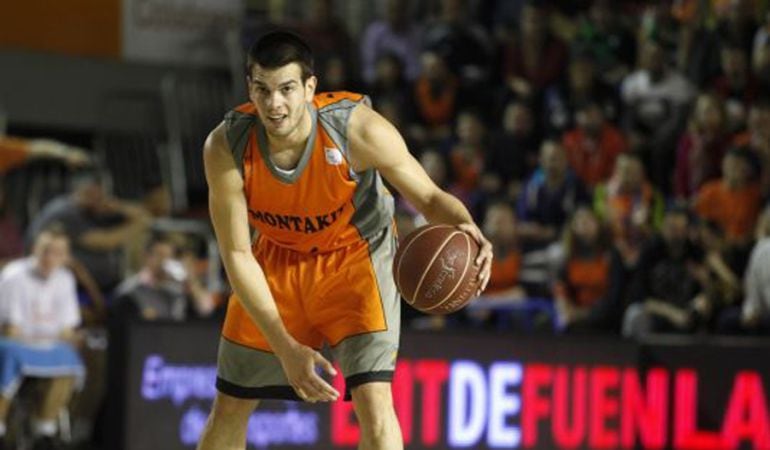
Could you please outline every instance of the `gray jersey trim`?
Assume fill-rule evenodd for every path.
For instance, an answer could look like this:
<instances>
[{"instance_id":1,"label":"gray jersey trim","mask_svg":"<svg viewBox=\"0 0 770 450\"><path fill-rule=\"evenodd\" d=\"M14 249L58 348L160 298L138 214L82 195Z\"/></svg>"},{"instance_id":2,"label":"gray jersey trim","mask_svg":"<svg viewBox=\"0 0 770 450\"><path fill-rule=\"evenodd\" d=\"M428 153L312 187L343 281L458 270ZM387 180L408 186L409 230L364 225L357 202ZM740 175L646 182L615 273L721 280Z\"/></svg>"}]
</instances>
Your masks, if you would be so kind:
<instances>
[{"instance_id":1,"label":"gray jersey trim","mask_svg":"<svg viewBox=\"0 0 770 450\"><path fill-rule=\"evenodd\" d=\"M280 172L275 165L270 156L269 145L265 129L259 121L257 124L257 136L259 149L264 162L273 176L284 183L291 184L295 182L302 174L309 160L312 155L315 144L317 128L318 114L315 108L309 104L307 109L311 115L312 125L311 131L302 154L295 169L290 173Z\"/></svg>"},{"instance_id":2,"label":"gray jersey trim","mask_svg":"<svg viewBox=\"0 0 770 450\"><path fill-rule=\"evenodd\" d=\"M257 117L234 110L232 110L226 113L224 120L226 128L226 135L228 143L236 165L242 177L244 165L243 159L249 140L249 135L254 125L258 120Z\"/></svg>"}]
</instances>

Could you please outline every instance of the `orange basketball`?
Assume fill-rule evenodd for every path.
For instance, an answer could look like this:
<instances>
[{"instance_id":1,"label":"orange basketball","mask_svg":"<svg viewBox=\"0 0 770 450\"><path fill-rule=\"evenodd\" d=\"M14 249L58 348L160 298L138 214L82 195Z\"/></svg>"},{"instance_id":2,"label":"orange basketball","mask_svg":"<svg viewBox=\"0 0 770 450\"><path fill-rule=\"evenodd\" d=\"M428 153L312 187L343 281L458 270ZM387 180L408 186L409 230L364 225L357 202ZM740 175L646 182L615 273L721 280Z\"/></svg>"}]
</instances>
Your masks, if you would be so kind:
<instances>
[{"instance_id":1,"label":"orange basketball","mask_svg":"<svg viewBox=\"0 0 770 450\"><path fill-rule=\"evenodd\" d=\"M429 314L446 314L454 312L465 306L474 296L479 286L477 278L481 267L475 265L474 261L480 249L473 237L453 226L445 225L427 225L415 230L406 237L399 247L393 263L393 271L396 284L404 300L416 309Z\"/></svg>"}]
</instances>

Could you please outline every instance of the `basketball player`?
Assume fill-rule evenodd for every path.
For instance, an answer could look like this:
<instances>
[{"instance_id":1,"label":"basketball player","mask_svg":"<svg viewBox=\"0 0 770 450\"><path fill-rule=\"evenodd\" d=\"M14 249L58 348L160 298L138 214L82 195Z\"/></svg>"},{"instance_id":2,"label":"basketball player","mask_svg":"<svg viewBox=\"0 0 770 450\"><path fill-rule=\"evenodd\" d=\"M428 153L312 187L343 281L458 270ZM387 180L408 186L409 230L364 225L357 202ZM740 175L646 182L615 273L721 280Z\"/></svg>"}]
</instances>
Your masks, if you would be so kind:
<instances>
[{"instance_id":1,"label":"basketball player","mask_svg":"<svg viewBox=\"0 0 770 450\"><path fill-rule=\"evenodd\" d=\"M482 249L475 263L481 265L480 284L482 291L490 274L491 248L460 201L437 188L410 154L396 129L368 106L365 96L346 92L315 94L317 80L313 73L313 58L309 48L297 35L277 31L263 36L249 51L247 63L250 102L233 109L210 134L204 148L205 169L210 190L209 206L224 264L235 293L230 301L219 347L217 396L198 450L244 449L248 419L260 399L271 398L322 402L338 400L339 393L315 372L317 365L332 376L337 371L318 351L327 342L346 379L346 398L352 398L361 429L360 448L396 450L404 447L392 403L390 386L399 342L399 298L390 270L395 251L393 200L380 178L380 174L432 222L456 225L476 238ZM259 233L254 243L250 226Z\"/></svg>"}]
</instances>

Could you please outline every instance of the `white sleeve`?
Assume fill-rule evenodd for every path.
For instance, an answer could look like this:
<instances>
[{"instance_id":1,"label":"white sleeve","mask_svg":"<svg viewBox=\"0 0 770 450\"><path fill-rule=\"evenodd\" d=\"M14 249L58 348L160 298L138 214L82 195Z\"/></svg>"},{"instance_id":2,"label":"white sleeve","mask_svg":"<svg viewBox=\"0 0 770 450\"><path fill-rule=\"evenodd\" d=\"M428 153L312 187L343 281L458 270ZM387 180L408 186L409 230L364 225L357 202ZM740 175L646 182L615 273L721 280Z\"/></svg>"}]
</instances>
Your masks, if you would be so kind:
<instances>
[{"instance_id":1,"label":"white sleeve","mask_svg":"<svg viewBox=\"0 0 770 450\"><path fill-rule=\"evenodd\" d=\"M81 319L79 304L77 294L75 278L70 271L67 271L64 285L65 289L63 289L61 302L62 306L61 326L64 328L74 328L80 325Z\"/></svg>"},{"instance_id":2,"label":"white sleeve","mask_svg":"<svg viewBox=\"0 0 770 450\"><path fill-rule=\"evenodd\" d=\"M18 278L13 276L4 278L0 284L0 299L2 314L2 323L11 325L23 328L27 322L25 314L24 303L22 296L23 289L19 289L16 285Z\"/></svg>"},{"instance_id":3,"label":"white sleeve","mask_svg":"<svg viewBox=\"0 0 770 450\"><path fill-rule=\"evenodd\" d=\"M745 274L744 283L745 297L742 312L742 316L745 320L760 313L762 309L762 303L760 282L762 253L761 249L757 245L751 255L749 263Z\"/></svg>"}]
</instances>

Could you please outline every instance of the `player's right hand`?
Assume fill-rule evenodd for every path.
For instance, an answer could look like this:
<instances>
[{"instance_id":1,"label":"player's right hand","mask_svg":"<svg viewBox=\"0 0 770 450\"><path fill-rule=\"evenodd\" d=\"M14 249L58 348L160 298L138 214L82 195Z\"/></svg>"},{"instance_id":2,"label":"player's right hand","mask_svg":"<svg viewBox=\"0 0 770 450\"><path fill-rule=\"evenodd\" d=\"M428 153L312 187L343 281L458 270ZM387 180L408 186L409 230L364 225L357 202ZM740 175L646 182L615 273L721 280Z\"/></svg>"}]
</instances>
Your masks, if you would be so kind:
<instances>
[{"instance_id":1,"label":"player's right hand","mask_svg":"<svg viewBox=\"0 0 770 450\"><path fill-rule=\"evenodd\" d=\"M336 375L336 371L330 362L323 357L320 353L309 347L298 343L294 343L278 355L289 382L300 398L311 403L333 401L339 399L339 392L318 375L315 369L319 366L330 375Z\"/></svg>"}]
</instances>

